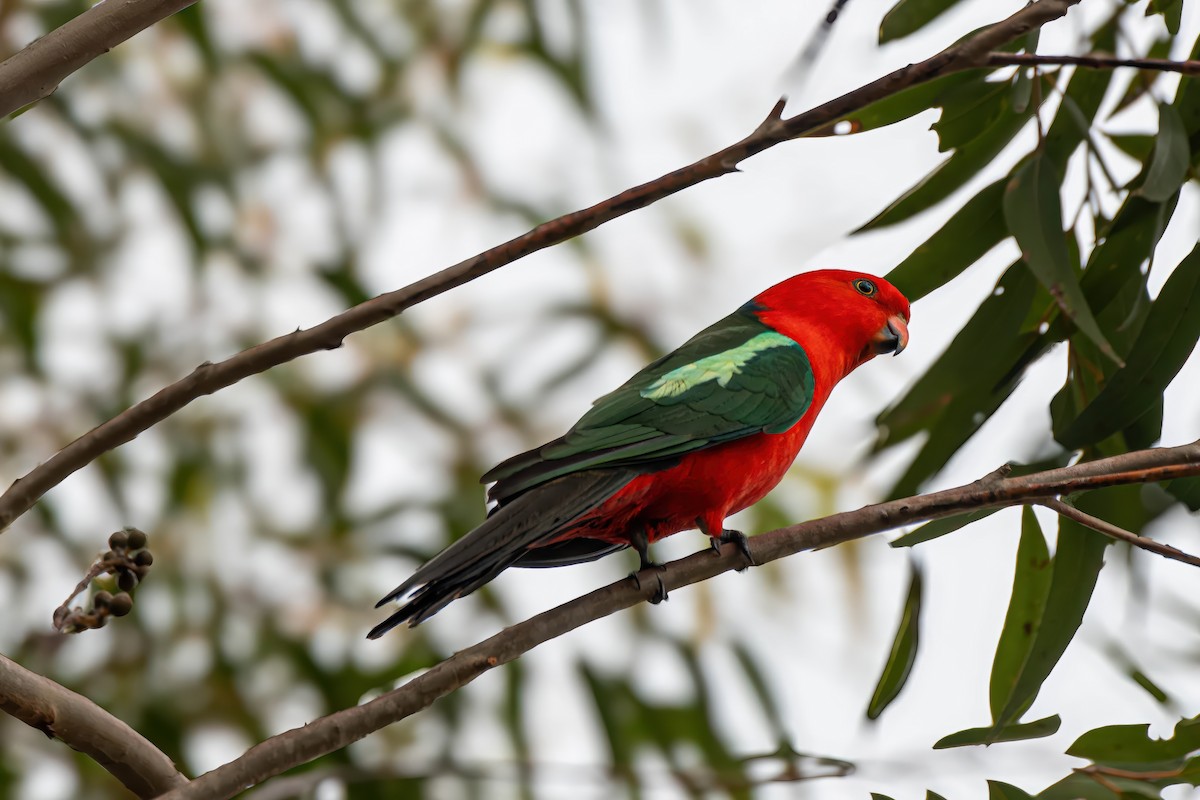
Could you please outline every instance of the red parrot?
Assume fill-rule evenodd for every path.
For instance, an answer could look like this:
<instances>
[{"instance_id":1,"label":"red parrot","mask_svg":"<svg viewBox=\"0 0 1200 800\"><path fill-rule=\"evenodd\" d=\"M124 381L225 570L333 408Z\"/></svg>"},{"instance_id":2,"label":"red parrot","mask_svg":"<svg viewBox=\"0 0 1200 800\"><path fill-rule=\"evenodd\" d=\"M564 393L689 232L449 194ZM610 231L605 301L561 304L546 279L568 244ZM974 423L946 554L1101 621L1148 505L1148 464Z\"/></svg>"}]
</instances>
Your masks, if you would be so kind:
<instances>
[{"instance_id":1,"label":"red parrot","mask_svg":"<svg viewBox=\"0 0 1200 800\"><path fill-rule=\"evenodd\" d=\"M474 591L511 566L547 567L586 562L630 546L639 552L641 570L651 566L649 543L693 527L711 537L713 548L734 541L750 559L743 533L724 529L724 518L756 503L783 479L836 383L878 353L900 353L908 342L909 301L886 280L854 271L822 270L800 274L773 286L601 398L564 436L503 462L482 477L495 506L483 523L445 549L379 602L379 606L409 596L406 603L367 635L373 640L404 621L414 627L453 601Z\"/></svg>"}]
</instances>

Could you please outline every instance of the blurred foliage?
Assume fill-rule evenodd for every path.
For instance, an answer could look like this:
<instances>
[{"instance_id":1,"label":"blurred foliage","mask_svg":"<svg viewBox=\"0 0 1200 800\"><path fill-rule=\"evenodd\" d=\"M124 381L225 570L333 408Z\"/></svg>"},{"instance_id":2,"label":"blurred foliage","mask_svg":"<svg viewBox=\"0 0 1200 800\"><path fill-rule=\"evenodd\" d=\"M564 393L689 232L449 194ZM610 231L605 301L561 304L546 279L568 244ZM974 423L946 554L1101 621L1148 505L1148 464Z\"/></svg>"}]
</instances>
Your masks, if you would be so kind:
<instances>
[{"instance_id":1,"label":"blurred foliage","mask_svg":"<svg viewBox=\"0 0 1200 800\"><path fill-rule=\"evenodd\" d=\"M580 1L332 2L290 5L198 3L96 61L31 111L0 126L0 408L0 465L11 480L67 442L193 368L422 276L389 256L387 272L373 267L389 243L379 224L395 209L421 220L421 198L447 191L462 196L461 232L479 219L495 237L573 210L563 194L508 186L493 173L460 105L481 71L517 65L536 77L576 128L599 140L605 131L588 50L590 17ZM0 646L9 657L90 697L140 731L191 774L286 728L369 697L442 659L478 632L419 629L399 643L365 644L369 606L415 564L479 522L484 512L476 479L499 457L545 437L541 406L565 394L605 353L626 350L650 359L663 349L651 325L616 312L595 254L580 240L566 248L588 291L519 312L524 328L452 315L411 315L353 338L342 351L263 374L177 415L72 479L0 539L0 595L9 610ZM1071 362L1063 390L1048 400L1056 438L1040 454L1051 465L1141 448L1161 438L1162 397L1200 335L1200 254L1163 264L1153 254L1200 159L1200 82L1140 73L1125 86L1111 71L1002 69L952 75L879 102L851 119L857 133L940 108L935 129L945 162L863 225L869 231L939 211L1002 155L1023 147L1018 164L946 213L946 222L891 273L914 300L940 289L1005 240L1015 239L1026 257L1012 264L930 371L880 416L877 450L918 442L892 494L919 491L1006 401L1029 367L1064 342ZM777 667L734 633L711 635L712 600L701 600L695 632L669 634L643 610L623 616L616 650L666 649L678 682L669 698L599 655L581 653L568 667L610 757L586 778L564 766L570 784L638 798L664 786L686 797L747 797L761 785L848 774L853 764L793 750L792 721L781 718ZM472 685L421 714L297 772L294 796L312 796L328 781L352 798L486 796L500 782L515 796L539 796L557 769L536 751L546 713L529 702L539 677L527 661L506 666L500 697ZM1070 521L1060 524L1054 558L1031 513L1024 524L1009 611L991 675L992 725L965 732L955 744L1024 738L1057 730L1057 717L1019 722L1077 630L1096 582L1107 543ZM130 523L150 531L156 565L131 617L75 640L48 634L48 613L95 556L108 532ZM1173 743L1156 743L1129 726L1092 732L1071 750L1095 765L1037 796L1099 796L1195 780L1193 728L1182 723ZM97 765L6 719L0 721L0 797L23 796L38 775L57 774L73 798L126 796ZM1116 52L1118 40L1150 57L1177 50L1181 1L1119 6L1080 51ZM1107 489L1074 499L1078 506L1138 533L1178 502L1198 506L1196 482L1176 481L1165 492ZM585 343L546 365L532 385L515 385L503 365L478 356L478 334L530 346L563 338L582 325ZM0 49L7 53L82 12L87 3L18 0L0 5ZM883 714L917 663L920 578L916 572L870 716ZM711 699L739 684L773 746L760 752L729 741ZM963 0L903 0L883 17L881 41L904 38ZM839 480L800 472L788 480L816 514L831 511ZM479 632L520 616L487 587L478 596ZM1132 132L1105 119L1139 103L1156 104L1158 129ZM501 766L471 761L461 745L483 727L507 757ZM764 501L747 525L755 531L796 520L792 509ZM983 514L927 525L904 545L952 534ZM690 252L704 253L703 235L680 221L675 234ZM1115 180L1117 158L1139 164L1132 181ZM400 173L417 188L398 197L389 182ZM399 167L392 163L397 140L415 144ZM1169 287L1150 299L1151 264ZM404 442L410 452L380 461L379 450ZM1029 796L993 782L992 797ZM1069 178L1087 186L1082 199L1063 188ZM1156 37L1125 35L1153 23ZM763 584L784 594L768 567Z\"/></svg>"}]
</instances>

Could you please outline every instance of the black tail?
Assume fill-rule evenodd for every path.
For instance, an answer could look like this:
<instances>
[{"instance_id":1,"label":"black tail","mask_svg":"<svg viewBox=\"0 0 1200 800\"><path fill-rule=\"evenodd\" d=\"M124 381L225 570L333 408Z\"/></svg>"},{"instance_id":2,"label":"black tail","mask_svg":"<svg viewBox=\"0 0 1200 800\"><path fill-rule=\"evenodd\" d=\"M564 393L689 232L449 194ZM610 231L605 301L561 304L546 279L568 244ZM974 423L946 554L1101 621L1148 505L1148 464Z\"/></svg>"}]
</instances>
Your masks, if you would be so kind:
<instances>
[{"instance_id":1,"label":"black tail","mask_svg":"<svg viewBox=\"0 0 1200 800\"><path fill-rule=\"evenodd\" d=\"M571 524L615 494L641 472L636 469L605 469L583 471L551 480L528 491L505 503L476 528L452 544L420 568L408 579L380 601L378 607L414 592L403 606L367 634L374 640L403 622L413 626L429 618L454 600L473 592L519 560L532 547L554 538Z\"/></svg>"}]
</instances>

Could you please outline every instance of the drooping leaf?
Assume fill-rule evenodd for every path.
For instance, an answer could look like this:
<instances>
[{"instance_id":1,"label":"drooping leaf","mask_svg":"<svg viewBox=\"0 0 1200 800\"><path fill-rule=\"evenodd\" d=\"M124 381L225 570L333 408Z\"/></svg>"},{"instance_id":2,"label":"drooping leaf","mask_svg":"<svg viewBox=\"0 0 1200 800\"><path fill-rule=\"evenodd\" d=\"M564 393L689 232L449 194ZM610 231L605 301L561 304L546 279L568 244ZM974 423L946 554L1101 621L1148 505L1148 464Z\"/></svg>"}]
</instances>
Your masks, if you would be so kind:
<instances>
[{"instance_id":1,"label":"drooping leaf","mask_svg":"<svg viewBox=\"0 0 1200 800\"><path fill-rule=\"evenodd\" d=\"M1130 351L1128 363L1108 380L1099 393L1068 425L1055 431L1055 438L1066 447L1075 449L1108 437L1136 421L1161 399L1163 391L1171 382L1193 350L1200 335L1200 244L1175 268L1150 308L1141 330Z\"/></svg>"},{"instance_id":2,"label":"drooping leaf","mask_svg":"<svg viewBox=\"0 0 1200 800\"><path fill-rule=\"evenodd\" d=\"M1175 35L1179 33L1182 15L1184 0L1151 0L1146 11L1147 16L1156 13L1162 15L1165 24L1169 33Z\"/></svg>"},{"instance_id":3,"label":"drooping leaf","mask_svg":"<svg viewBox=\"0 0 1200 800\"><path fill-rule=\"evenodd\" d=\"M884 16L879 29L879 43L883 44L909 35L919 30L955 5L959 0L900 0Z\"/></svg>"},{"instance_id":4,"label":"drooping leaf","mask_svg":"<svg viewBox=\"0 0 1200 800\"><path fill-rule=\"evenodd\" d=\"M922 578L920 570L914 564L911 569L910 584L898 628L888 658L868 706L866 714L870 720L877 719L883 711L898 695L908 678L915 660L919 643L919 630L922 594Z\"/></svg>"},{"instance_id":5,"label":"drooping leaf","mask_svg":"<svg viewBox=\"0 0 1200 800\"><path fill-rule=\"evenodd\" d=\"M947 283L977 261L1008 235L1001 204L1004 188L1004 181L997 181L983 189L952 216L943 226L888 273L886 277L912 301L918 300Z\"/></svg>"},{"instance_id":6,"label":"drooping leaf","mask_svg":"<svg viewBox=\"0 0 1200 800\"><path fill-rule=\"evenodd\" d=\"M927 523L908 533L901 536L890 542L890 547L911 547L944 536L981 519L985 518L995 513L1000 508L987 508L940 519Z\"/></svg>"},{"instance_id":7,"label":"drooping leaf","mask_svg":"<svg viewBox=\"0 0 1200 800\"><path fill-rule=\"evenodd\" d=\"M1000 728L990 726L968 729L943 737L933 745L933 749L946 749L964 746L989 745L999 743L1025 740L1048 737L1057 732L1061 725L1061 720L1058 714L1031 722L1010 725Z\"/></svg>"},{"instance_id":8,"label":"drooping leaf","mask_svg":"<svg viewBox=\"0 0 1200 800\"><path fill-rule=\"evenodd\" d=\"M1061 518L1051 581L1037 634L1020 671L1011 682L1012 689L1003 708L993 721L1002 728L1011 724L1023 710L1028 708L1075 635L1091 597L1101 568L1108 540L1071 520ZM1091 494L1081 496L1078 506L1087 507Z\"/></svg>"},{"instance_id":9,"label":"drooping leaf","mask_svg":"<svg viewBox=\"0 0 1200 800\"><path fill-rule=\"evenodd\" d=\"M989 691L989 700L993 720L997 720L1005 709L1020 676L1032 652L1044 615L1053 573L1052 563L1044 536L1032 508L1026 505L1022 512L1021 534L1017 550L1012 592L993 663Z\"/></svg>"},{"instance_id":10,"label":"drooping leaf","mask_svg":"<svg viewBox=\"0 0 1200 800\"><path fill-rule=\"evenodd\" d=\"M875 446L876 451L896 444L928 428L956 399L993 390L1021 352L1013 343L1018 337L1022 323L1034 299L1037 284L1030 273L1018 263L1007 269L973 316L926 372L903 396L876 419L882 436Z\"/></svg>"},{"instance_id":11,"label":"drooping leaf","mask_svg":"<svg viewBox=\"0 0 1200 800\"><path fill-rule=\"evenodd\" d=\"M1144 181L1137 190L1141 195L1154 202L1161 202L1175 194L1186 180L1191 156L1188 134L1178 110L1170 104L1159 103L1159 130Z\"/></svg>"},{"instance_id":12,"label":"drooping leaf","mask_svg":"<svg viewBox=\"0 0 1200 800\"><path fill-rule=\"evenodd\" d=\"M1056 166L1043 154L1037 154L1021 167L1007 186L1004 199L1004 212L1007 223L1022 250L1023 258L1033 273L1054 298L1062 311L1107 355L1117 363L1122 362L1100 329L1080 287L1079 281L1071 265L1062 227L1062 215Z\"/></svg>"}]
</instances>

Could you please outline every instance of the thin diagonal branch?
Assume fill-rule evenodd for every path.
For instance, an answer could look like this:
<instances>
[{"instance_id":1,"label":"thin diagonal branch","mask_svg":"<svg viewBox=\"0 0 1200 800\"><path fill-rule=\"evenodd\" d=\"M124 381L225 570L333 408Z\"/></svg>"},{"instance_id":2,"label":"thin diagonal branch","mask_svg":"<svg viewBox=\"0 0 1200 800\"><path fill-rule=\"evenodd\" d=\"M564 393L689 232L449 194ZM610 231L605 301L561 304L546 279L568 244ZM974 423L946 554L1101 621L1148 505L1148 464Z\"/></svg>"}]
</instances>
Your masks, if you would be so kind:
<instances>
[{"instance_id":1,"label":"thin diagonal branch","mask_svg":"<svg viewBox=\"0 0 1200 800\"><path fill-rule=\"evenodd\" d=\"M1177 61L1157 58L1122 58L1100 55L1088 55L1082 56L994 53L990 53L987 58L987 66L1069 65L1097 69L1131 68L1179 73L1187 75L1200 75L1200 60Z\"/></svg>"},{"instance_id":2,"label":"thin diagonal branch","mask_svg":"<svg viewBox=\"0 0 1200 800\"><path fill-rule=\"evenodd\" d=\"M1111 538L1126 542L1134 546L1170 559L1194 566L1200 567L1200 557L1189 554L1171 546L1133 533L1113 524L1084 512L1057 499L1052 499L1039 502L1044 506L1063 516Z\"/></svg>"},{"instance_id":3,"label":"thin diagonal branch","mask_svg":"<svg viewBox=\"0 0 1200 800\"><path fill-rule=\"evenodd\" d=\"M129 726L88 699L45 677L27 670L0 654L0 709L50 737L59 739L74 749L86 754L111 773L125 786L141 798L154 798L188 782L167 756Z\"/></svg>"},{"instance_id":4,"label":"thin diagonal branch","mask_svg":"<svg viewBox=\"0 0 1200 800\"><path fill-rule=\"evenodd\" d=\"M1039 0L968 39L924 61L904 67L815 108L784 120L780 103L750 136L705 158L590 207L541 224L529 232L403 288L363 302L310 329L299 330L255 346L217 363L205 363L185 377L75 440L16 482L0 498L0 532L33 506L45 493L104 453L124 444L200 397L307 354L339 347L346 336L397 316L406 309L531 254L591 230L604 223L710 179L736 171L738 163L777 144L803 136L877 100L904 89L953 72L985 66L990 50L1063 15L1081 0Z\"/></svg>"},{"instance_id":5,"label":"thin diagonal branch","mask_svg":"<svg viewBox=\"0 0 1200 800\"><path fill-rule=\"evenodd\" d=\"M97 57L165 18L197 2L197 0L106 0L93 6L63 25L32 43L0 64L0 117L4 117L51 94L64 79Z\"/></svg>"},{"instance_id":6,"label":"thin diagonal branch","mask_svg":"<svg viewBox=\"0 0 1200 800\"><path fill-rule=\"evenodd\" d=\"M626 578L505 629L489 639L461 651L403 685L363 705L342 710L262 742L238 758L167 794L162 800L216 800L232 796L275 775L346 746L387 725L412 715L495 667L511 661L540 644L603 617L645 601L659 588L647 580L640 589ZM1122 484L1152 482L1200 474L1200 441L1179 447L1150 449L1019 477L1006 477L1002 470L967 485L930 494L891 501L771 531L752 538L749 543L755 563L759 565L804 551L836 544L916 522L950 516L981 508L1010 506L1044 501L1067 493ZM745 558L735 545L727 545L716 559L708 549L667 565L660 575L669 592L745 566Z\"/></svg>"}]
</instances>

